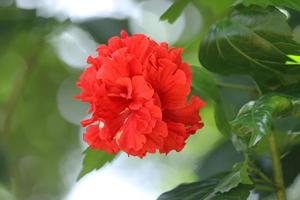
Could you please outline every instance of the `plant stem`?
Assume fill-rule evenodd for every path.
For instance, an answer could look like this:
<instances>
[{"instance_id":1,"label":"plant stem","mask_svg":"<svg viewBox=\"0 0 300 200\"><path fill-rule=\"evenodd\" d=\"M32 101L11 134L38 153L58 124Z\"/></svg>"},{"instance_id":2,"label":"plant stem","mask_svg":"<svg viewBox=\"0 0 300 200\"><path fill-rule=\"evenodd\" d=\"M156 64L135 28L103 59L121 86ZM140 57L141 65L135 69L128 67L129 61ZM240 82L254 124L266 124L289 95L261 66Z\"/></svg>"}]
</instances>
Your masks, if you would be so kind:
<instances>
[{"instance_id":1,"label":"plant stem","mask_svg":"<svg viewBox=\"0 0 300 200\"><path fill-rule=\"evenodd\" d=\"M267 176L261 171L258 169L254 168L253 170L256 174L257 175L261 178L266 182L272 185L274 185L271 179Z\"/></svg>"},{"instance_id":2,"label":"plant stem","mask_svg":"<svg viewBox=\"0 0 300 200\"><path fill-rule=\"evenodd\" d=\"M240 90L248 92L255 92L256 90L256 88L249 86L236 84L228 83L221 82L217 82L217 86L227 88L238 90Z\"/></svg>"},{"instance_id":3,"label":"plant stem","mask_svg":"<svg viewBox=\"0 0 300 200\"><path fill-rule=\"evenodd\" d=\"M274 133L268 137L268 141L271 155L272 159L272 163L273 169L274 178L276 189L276 194L277 200L286 200L286 196L284 183L282 169L279 152L277 146L275 138Z\"/></svg>"}]
</instances>

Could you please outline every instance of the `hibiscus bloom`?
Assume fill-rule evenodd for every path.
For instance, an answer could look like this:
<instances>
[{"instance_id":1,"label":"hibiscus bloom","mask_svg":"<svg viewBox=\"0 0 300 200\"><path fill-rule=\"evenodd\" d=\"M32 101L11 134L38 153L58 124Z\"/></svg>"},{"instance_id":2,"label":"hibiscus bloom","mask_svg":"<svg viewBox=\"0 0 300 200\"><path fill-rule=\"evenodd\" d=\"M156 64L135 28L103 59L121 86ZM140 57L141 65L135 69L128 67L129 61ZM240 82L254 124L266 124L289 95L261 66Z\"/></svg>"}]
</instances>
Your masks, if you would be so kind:
<instances>
[{"instance_id":1,"label":"hibiscus bloom","mask_svg":"<svg viewBox=\"0 0 300 200\"><path fill-rule=\"evenodd\" d=\"M78 97L81 101L89 103L91 116L89 119L82 121L82 125L87 127L84 135L84 139L92 148L106 151L110 153L115 153L123 151L130 155L142 157L149 153L155 153L157 149L161 153L167 153L172 150L181 151L185 144L186 139L197 130L203 127L199 113L199 109L203 107L204 103L199 97L193 96L187 101L190 90L192 74L188 64L182 61L181 54L183 49L169 48L167 43L162 43L158 44L148 37L142 34L136 34L129 36L125 31L121 31L121 37L113 37L109 40L107 45L101 45L97 48L98 56L94 57L88 57L87 61L90 65L83 72L77 85L81 89L81 93Z\"/></svg>"}]
</instances>

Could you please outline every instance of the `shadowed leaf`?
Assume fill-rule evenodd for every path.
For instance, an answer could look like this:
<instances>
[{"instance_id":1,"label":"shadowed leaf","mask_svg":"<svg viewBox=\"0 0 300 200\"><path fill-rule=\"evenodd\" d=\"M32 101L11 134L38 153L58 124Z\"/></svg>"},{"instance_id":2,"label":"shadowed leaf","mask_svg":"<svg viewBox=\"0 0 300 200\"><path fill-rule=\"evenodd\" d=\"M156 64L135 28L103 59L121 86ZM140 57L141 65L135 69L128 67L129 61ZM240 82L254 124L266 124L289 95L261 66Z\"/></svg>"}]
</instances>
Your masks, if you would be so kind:
<instances>
[{"instance_id":1,"label":"shadowed leaf","mask_svg":"<svg viewBox=\"0 0 300 200\"><path fill-rule=\"evenodd\" d=\"M300 1L298 0L239 0L238 3L242 3L247 6L252 5L258 5L264 7L269 6L273 6L286 7L300 11Z\"/></svg>"},{"instance_id":2,"label":"shadowed leaf","mask_svg":"<svg viewBox=\"0 0 300 200\"><path fill-rule=\"evenodd\" d=\"M298 55L300 50L300 45L293 41L292 31L287 22L286 16L274 7L261 8L256 6L246 7L240 5L234 9L228 18L212 26L202 43L200 49L199 58L204 67L213 72L224 75L237 74L246 74L252 76L256 81L266 85L289 84L299 80L300 74L300 66L287 64L290 61L295 61L287 55Z\"/></svg>"},{"instance_id":3,"label":"shadowed leaf","mask_svg":"<svg viewBox=\"0 0 300 200\"><path fill-rule=\"evenodd\" d=\"M224 104L223 106L222 98L220 94L219 89L216 84L216 82L211 73L209 72L205 69L201 67L193 66L191 66L193 76L192 83L192 87L196 92L199 96L199 94L205 98L207 98L212 101L214 107L214 111L215 121L218 128L220 132L227 136L230 135L230 127L225 115Z\"/></svg>"}]
</instances>

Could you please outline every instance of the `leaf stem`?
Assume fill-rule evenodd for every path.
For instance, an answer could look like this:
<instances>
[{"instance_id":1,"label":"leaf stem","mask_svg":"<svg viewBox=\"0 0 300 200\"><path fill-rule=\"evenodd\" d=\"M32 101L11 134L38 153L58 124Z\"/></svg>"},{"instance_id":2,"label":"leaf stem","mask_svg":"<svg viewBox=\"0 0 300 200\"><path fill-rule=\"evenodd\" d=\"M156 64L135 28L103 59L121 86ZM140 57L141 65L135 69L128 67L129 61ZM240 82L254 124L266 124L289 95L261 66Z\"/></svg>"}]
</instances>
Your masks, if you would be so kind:
<instances>
[{"instance_id":1,"label":"leaf stem","mask_svg":"<svg viewBox=\"0 0 300 200\"><path fill-rule=\"evenodd\" d=\"M220 87L233 89L246 91L249 92L256 92L256 88L244 85L234 84L230 83L218 82L217 85L218 86Z\"/></svg>"},{"instance_id":2,"label":"leaf stem","mask_svg":"<svg viewBox=\"0 0 300 200\"><path fill-rule=\"evenodd\" d=\"M272 187L265 185L260 185L256 184L255 188L262 191L267 191L274 192L274 187Z\"/></svg>"},{"instance_id":3,"label":"leaf stem","mask_svg":"<svg viewBox=\"0 0 300 200\"><path fill-rule=\"evenodd\" d=\"M260 177L262 181L271 185L274 186L274 184L272 180L264 173L259 169L253 161L251 161L253 162L249 161L249 166L251 167L251 171L256 175Z\"/></svg>"},{"instance_id":4,"label":"leaf stem","mask_svg":"<svg viewBox=\"0 0 300 200\"><path fill-rule=\"evenodd\" d=\"M273 169L274 178L276 189L276 194L277 200L286 200L286 196L284 183L282 169L279 152L277 146L275 138L274 133L268 137L268 141L271 155L272 159L272 163Z\"/></svg>"},{"instance_id":5,"label":"leaf stem","mask_svg":"<svg viewBox=\"0 0 300 200\"><path fill-rule=\"evenodd\" d=\"M256 174L257 175L261 178L267 183L271 184L272 186L274 184L270 178L261 171L259 169L253 168L255 169L252 169Z\"/></svg>"}]
</instances>

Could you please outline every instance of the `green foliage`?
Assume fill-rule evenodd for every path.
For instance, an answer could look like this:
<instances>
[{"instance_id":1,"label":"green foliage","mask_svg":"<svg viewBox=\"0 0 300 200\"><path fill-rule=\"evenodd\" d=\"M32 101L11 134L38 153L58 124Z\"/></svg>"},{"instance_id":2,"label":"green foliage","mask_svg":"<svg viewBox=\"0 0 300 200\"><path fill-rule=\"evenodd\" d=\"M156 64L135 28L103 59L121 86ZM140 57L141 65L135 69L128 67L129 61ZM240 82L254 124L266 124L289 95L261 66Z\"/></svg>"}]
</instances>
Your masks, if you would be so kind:
<instances>
[{"instance_id":1,"label":"green foliage","mask_svg":"<svg viewBox=\"0 0 300 200\"><path fill-rule=\"evenodd\" d=\"M293 40L293 32L288 23L287 18L276 6L288 7L299 11L300 2L291 0L270 0L266 1L256 0L242 0L237 2L228 17L213 25L211 27L201 44L199 54L199 61L208 71L200 67L192 67L193 73L193 89L196 94L206 97L215 109L215 119L217 126L221 132L230 137L237 150L243 152L246 158L244 162L234 165L232 171L212 179L181 185L174 189L161 195L158 200L179 199L247 199L250 190L265 191L258 196L268 195L275 191L284 195L284 191L278 187L274 186L274 182L284 188L280 173L280 155L288 155L284 161L285 171L290 169L290 173L284 172L283 178L290 184L300 171L287 164L297 160L292 152L296 152L299 145L299 134L293 130L281 124L274 124L275 120L293 116L289 122L293 124L300 115L300 58L300 45ZM233 87L238 90L246 89L252 96L252 100L241 108L236 117L229 124L225 113L228 105L224 105L223 91L218 90L220 85L227 87ZM226 77L235 77L243 75L252 77L255 82L258 93L240 85L222 84L215 78L213 73ZM257 156L267 153L268 146L272 147L273 168L268 168L268 174L273 174L269 171L274 169L274 181L265 174L263 169L259 167L260 162ZM270 134L274 134L275 140L266 140ZM278 153L276 151L278 142ZM275 129L280 127L280 131ZM200 1L196 1L201 5Z\"/></svg>"},{"instance_id":2,"label":"green foliage","mask_svg":"<svg viewBox=\"0 0 300 200\"><path fill-rule=\"evenodd\" d=\"M240 184L244 184L248 185L253 183L248 174L248 164L246 161L242 163L238 163L234 165L232 172L228 174L223 178L221 180L215 188L215 192L225 193L235 188Z\"/></svg>"},{"instance_id":3,"label":"green foliage","mask_svg":"<svg viewBox=\"0 0 300 200\"><path fill-rule=\"evenodd\" d=\"M221 96L216 82L212 76L211 73L204 69L205 68L195 66L191 66L193 75L192 86L192 87L196 93L197 94L211 101L214 107L214 111L215 121L219 131L228 136L230 133L230 127L225 115L225 111Z\"/></svg>"},{"instance_id":4,"label":"green foliage","mask_svg":"<svg viewBox=\"0 0 300 200\"><path fill-rule=\"evenodd\" d=\"M248 184L252 184L252 182L249 178L247 173L245 172L247 163L241 163L234 166L233 172L223 173L218 175L213 178L202 181L191 183L186 184L182 184L172 190L165 193L158 197L158 200L218 200L224 199L231 200L235 199L240 200L246 200L248 197L253 187Z\"/></svg>"},{"instance_id":5,"label":"green foliage","mask_svg":"<svg viewBox=\"0 0 300 200\"><path fill-rule=\"evenodd\" d=\"M297 0L239 0L236 2L241 3L242 3L247 6L252 5L258 5L264 7L269 6L273 6L286 7L300 11L300 2Z\"/></svg>"},{"instance_id":6,"label":"green foliage","mask_svg":"<svg viewBox=\"0 0 300 200\"><path fill-rule=\"evenodd\" d=\"M87 148L84 152L84 157L82 165L82 169L77 179L79 180L81 178L88 173L94 170L100 169L104 164L112 160L115 156L114 154L109 154L105 152L97 150L94 150L90 148Z\"/></svg>"},{"instance_id":7,"label":"green foliage","mask_svg":"<svg viewBox=\"0 0 300 200\"><path fill-rule=\"evenodd\" d=\"M223 1L217 0L209 0L211 1L203 0L195 0L193 1L195 4L199 4L199 5L201 10L206 9L210 9L209 13L210 12L214 13L217 17L224 15L224 13L226 13L230 7L234 2L234 0L221 0ZM201 9L202 8L203 6L203 9Z\"/></svg>"},{"instance_id":8,"label":"green foliage","mask_svg":"<svg viewBox=\"0 0 300 200\"><path fill-rule=\"evenodd\" d=\"M183 184L180 185L174 189L165 193L164 193L160 196L159 196L157 200L203 200L210 196L214 191L215 186L219 183L219 179L209 179L211 180L202 181L193 183Z\"/></svg>"},{"instance_id":9,"label":"green foliage","mask_svg":"<svg viewBox=\"0 0 300 200\"><path fill-rule=\"evenodd\" d=\"M175 0L173 4L161 15L160 20L164 21L165 20L169 22L170 23L174 23L182 13L186 6L190 3L192 3L202 11L204 11L208 10L213 13L217 16L224 13L230 6L234 1L235 0L221 0L223 1L216 0L212 0L208 1L204 0Z\"/></svg>"},{"instance_id":10,"label":"green foliage","mask_svg":"<svg viewBox=\"0 0 300 200\"><path fill-rule=\"evenodd\" d=\"M160 20L166 20L170 23L172 23L176 21L176 20L180 15L184 9L191 0L177 0L161 15Z\"/></svg>"},{"instance_id":11,"label":"green foliage","mask_svg":"<svg viewBox=\"0 0 300 200\"><path fill-rule=\"evenodd\" d=\"M292 61L288 61L287 64L300 64L300 56L294 55L288 55L288 57L292 59Z\"/></svg>"},{"instance_id":12,"label":"green foliage","mask_svg":"<svg viewBox=\"0 0 300 200\"><path fill-rule=\"evenodd\" d=\"M265 136L269 135L273 132L272 129L272 122L275 117L281 117L289 115L300 116L299 107L299 99L283 95L273 94L260 97L257 101L252 101L248 103L243 107L242 107L235 120L232 121L231 124L234 132L238 135L243 138L250 138L248 143L250 147L255 145Z\"/></svg>"},{"instance_id":13,"label":"green foliage","mask_svg":"<svg viewBox=\"0 0 300 200\"><path fill-rule=\"evenodd\" d=\"M247 185L240 184L240 185L233 189L228 192L220 194L217 194L213 197L208 199L213 200L247 200L250 194L250 192L253 188L251 186Z\"/></svg>"},{"instance_id":14,"label":"green foliage","mask_svg":"<svg viewBox=\"0 0 300 200\"><path fill-rule=\"evenodd\" d=\"M259 82L273 86L277 84L286 84L299 79L299 65L292 65L285 64L289 61L294 61L287 55L294 54L298 54L300 49L300 45L293 41L291 29L287 23L285 15L275 8L271 7L264 9L260 7L254 6L248 8L239 6L233 10L229 17L216 24L211 27L209 32L202 42L200 49L199 58L204 67L213 72L225 75L234 74L246 74L252 76ZM292 76L297 76L293 80Z\"/></svg>"},{"instance_id":15,"label":"green foliage","mask_svg":"<svg viewBox=\"0 0 300 200\"><path fill-rule=\"evenodd\" d=\"M249 176L248 171L248 161L243 161L245 162L235 164L232 170L228 172L224 172L206 180L187 184L182 184L175 188L167 192L162 194L158 199L159 200L209 200L207 199L214 200L226 199L230 200L235 199L241 200L245 200L248 198L250 191L254 188L251 186L253 183Z\"/></svg>"},{"instance_id":16,"label":"green foliage","mask_svg":"<svg viewBox=\"0 0 300 200\"><path fill-rule=\"evenodd\" d=\"M1 68L0 77L1 81L0 88L0 145L2 157L0 170L7 170L1 171L1 183L6 184L5 187L13 190L16 199L30 199L35 195L45 199L65 193L67 187L61 177L61 162L66 160L70 152L77 148L78 143L77 128L72 125L62 118L57 108L56 95L61 82L72 74L66 69L64 64L58 59L55 53L46 41L45 37L52 31L51 26L56 23L53 19L48 19L36 17L35 11L22 10L15 8L4 8L0 7L0 41L1 45L0 50L0 64ZM67 142L62 138L68 138ZM6 177L2 177L3 172ZM13 188L10 187L13 182Z\"/></svg>"},{"instance_id":17,"label":"green foliage","mask_svg":"<svg viewBox=\"0 0 300 200\"><path fill-rule=\"evenodd\" d=\"M36 16L35 10L24 10L14 7L0 7L0 100L0 199L10 199L7 195L5 197L1 188L7 188L7 192L15 199L62 199L61 195L65 195L76 180L77 162L80 158L78 151L80 149L78 125L71 124L63 118L58 107L57 96L61 85L65 80L78 79L79 71L70 68L61 61L49 41L49 35L56 34L56 30L72 23L67 21L62 23L58 22L52 18L44 18ZM71 101L76 101L72 98L76 93L65 96ZM72 89L75 90L75 82L69 81Z\"/></svg>"},{"instance_id":18,"label":"green foliage","mask_svg":"<svg viewBox=\"0 0 300 200\"><path fill-rule=\"evenodd\" d=\"M293 32L288 23L288 18L274 6L293 9L290 13L293 29L297 24L296 10L300 11L300 0L239 0L236 7L232 7L230 15L212 26L202 42L199 57L203 67L192 66L193 77L192 88L194 94L199 95L214 107L214 116L217 127L226 137L227 143L232 142L239 151L220 149L223 154L217 155L213 150L206 160L199 160L199 181L180 185L174 189L161 195L158 200L197 200L201 199L224 200L247 200L251 191L257 192L259 199L264 199L264 195L269 196L278 190L271 177L272 169L268 156L268 136L274 132L282 160L284 178L286 187L291 185L300 172L299 159L300 145L299 127L293 125L299 125L300 101L300 45L293 40ZM79 71L67 68L59 59L47 41L49 34L53 34L57 29L72 24L68 20L62 23L50 18L37 17L35 11L23 10L13 7L0 7L0 126L0 199L61 199L61 195L66 193L69 188L64 181L66 177L62 176L62 168L66 167L64 162L72 161L71 153L79 149L78 127L69 123L61 116L57 106L56 98L58 89L63 81L72 77L78 78ZM172 6L161 16L161 20L166 20L171 23L175 22L188 4L192 3L201 13L201 20L195 19L189 23L202 22L202 30L195 39L187 42L194 48L184 49L195 65L200 65L194 57L204 33L208 29L207 25L217 20L229 11L234 0L174 0ZM120 27L127 27L127 20L117 21L96 20L75 24L89 32L100 44L119 31ZM84 153L82 168L78 179L113 160L114 156L103 152L87 149ZM252 83L244 87L236 79L244 79L244 75L253 77L258 89L253 88ZM240 108L236 103L243 104L251 99L251 102L244 105L233 121L229 122L228 112ZM229 88L239 91L243 90L248 96L246 100L241 98L240 92L228 93ZM236 85L222 84L221 79L229 80ZM220 175L213 175L225 170L231 170ZM233 101L229 103L225 101L227 96ZM73 171L68 163L68 172ZM201 168L201 161L205 163L205 167ZM219 145L210 148L218 149ZM258 90L264 94L257 94ZM237 162L232 169L232 164ZM239 157L234 157L231 153Z\"/></svg>"}]
</instances>

